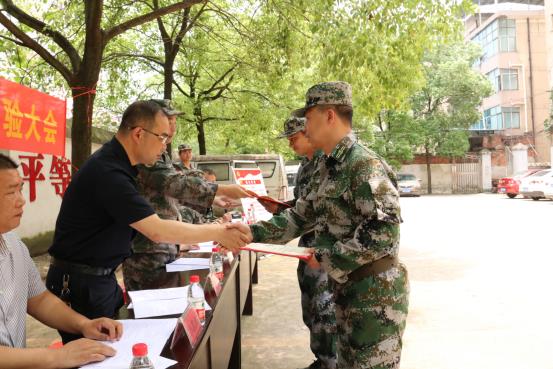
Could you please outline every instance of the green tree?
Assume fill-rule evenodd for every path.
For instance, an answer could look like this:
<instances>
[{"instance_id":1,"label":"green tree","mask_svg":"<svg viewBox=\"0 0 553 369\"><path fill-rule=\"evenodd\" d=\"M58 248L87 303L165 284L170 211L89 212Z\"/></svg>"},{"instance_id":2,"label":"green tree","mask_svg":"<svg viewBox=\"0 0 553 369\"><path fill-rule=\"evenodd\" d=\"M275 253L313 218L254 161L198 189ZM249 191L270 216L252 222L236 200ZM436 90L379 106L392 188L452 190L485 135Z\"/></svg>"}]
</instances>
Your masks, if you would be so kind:
<instances>
[{"instance_id":1,"label":"green tree","mask_svg":"<svg viewBox=\"0 0 553 369\"><path fill-rule=\"evenodd\" d=\"M428 177L428 192L431 193L431 176L430 163L432 155L439 155L453 157L463 156L468 149L469 127L480 119L480 114L478 110L483 98L489 96L492 92L492 87L490 83L482 74L472 69L472 65L480 55L481 51L475 44L457 43L438 48L427 54L423 63L424 74L426 79L426 85L411 98L413 117L410 121L412 129L421 139L420 144L426 157Z\"/></svg>"},{"instance_id":2,"label":"green tree","mask_svg":"<svg viewBox=\"0 0 553 369\"><path fill-rule=\"evenodd\" d=\"M78 2L68 1L47 7L31 3L24 9L17 6L10 0L1 0L0 23L11 37L4 36L3 39L13 43L17 47L22 47L32 50L38 55L51 67L60 74L71 90L73 102L72 137L72 163L79 168L90 154L91 148L91 124L96 88L100 75L105 47L115 38L128 30L156 19L161 16L187 8L203 0L191 0L181 1L152 11L143 4L136 2L131 6L121 1L112 1L109 5L105 5L103 0L86 0L82 5Z\"/></svg>"}]
</instances>

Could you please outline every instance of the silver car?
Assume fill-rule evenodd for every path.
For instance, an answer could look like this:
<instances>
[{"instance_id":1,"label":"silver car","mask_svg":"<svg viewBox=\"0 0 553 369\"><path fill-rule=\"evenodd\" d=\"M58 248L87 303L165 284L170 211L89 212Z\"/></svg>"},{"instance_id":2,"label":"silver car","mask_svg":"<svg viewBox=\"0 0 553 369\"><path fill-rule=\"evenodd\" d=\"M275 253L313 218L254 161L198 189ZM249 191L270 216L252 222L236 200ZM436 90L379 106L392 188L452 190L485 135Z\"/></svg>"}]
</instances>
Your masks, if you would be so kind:
<instances>
[{"instance_id":1,"label":"silver car","mask_svg":"<svg viewBox=\"0 0 553 369\"><path fill-rule=\"evenodd\" d=\"M421 195L421 180L416 177L416 176L412 174L400 173L398 176L398 184L400 196L417 196L417 197Z\"/></svg>"}]
</instances>

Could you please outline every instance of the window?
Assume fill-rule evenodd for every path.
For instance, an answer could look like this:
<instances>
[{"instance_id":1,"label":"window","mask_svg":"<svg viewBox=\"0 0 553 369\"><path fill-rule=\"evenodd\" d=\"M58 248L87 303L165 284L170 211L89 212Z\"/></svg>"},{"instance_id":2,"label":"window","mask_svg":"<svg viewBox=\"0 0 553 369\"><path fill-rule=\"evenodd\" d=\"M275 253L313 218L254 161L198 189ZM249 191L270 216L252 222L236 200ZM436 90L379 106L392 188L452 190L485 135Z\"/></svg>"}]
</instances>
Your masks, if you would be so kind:
<instances>
[{"instance_id":1,"label":"window","mask_svg":"<svg viewBox=\"0 0 553 369\"><path fill-rule=\"evenodd\" d=\"M499 52L512 52L516 51L516 24L515 20L511 19L499 19Z\"/></svg>"},{"instance_id":2,"label":"window","mask_svg":"<svg viewBox=\"0 0 553 369\"><path fill-rule=\"evenodd\" d=\"M295 186L296 174L298 173L287 173L287 178L288 186Z\"/></svg>"},{"instance_id":3,"label":"window","mask_svg":"<svg viewBox=\"0 0 553 369\"><path fill-rule=\"evenodd\" d=\"M261 161L256 161L256 162L258 166L261 170L263 175L263 178L271 178L273 175L276 167L276 163L274 162L269 161L265 162Z\"/></svg>"},{"instance_id":4,"label":"window","mask_svg":"<svg viewBox=\"0 0 553 369\"><path fill-rule=\"evenodd\" d=\"M496 94L497 92L504 90L518 90L518 69L514 68L512 69L503 69L495 69L490 72L486 75L493 87Z\"/></svg>"},{"instance_id":5,"label":"window","mask_svg":"<svg viewBox=\"0 0 553 369\"><path fill-rule=\"evenodd\" d=\"M500 81L500 90L518 90L518 70L516 69L501 69L500 76L501 76Z\"/></svg>"},{"instance_id":6,"label":"window","mask_svg":"<svg viewBox=\"0 0 553 369\"><path fill-rule=\"evenodd\" d=\"M475 36L472 40L477 43L482 47L483 53L481 60L482 61L486 60L500 52L511 52L516 51L516 22L512 19L502 19L504 18L493 21Z\"/></svg>"},{"instance_id":7,"label":"window","mask_svg":"<svg viewBox=\"0 0 553 369\"><path fill-rule=\"evenodd\" d=\"M520 128L520 108L516 107L504 107L502 108L503 118L505 128Z\"/></svg>"},{"instance_id":8,"label":"window","mask_svg":"<svg viewBox=\"0 0 553 369\"><path fill-rule=\"evenodd\" d=\"M495 92L496 93L497 93L501 90L500 75L499 69L495 69L488 73L487 72L487 77L490 82L492 85Z\"/></svg>"},{"instance_id":9,"label":"window","mask_svg":"<svg viewBox=\"0 0 553 369\"><path fill-rule=\"evenodd\" d=\"M229 163L197 163L196 165L197 169L201 170L210 169L214 171L216 178L217 181L228 181L229 179L229 167L230 167Z\"/></svg>"},{"instance_id":10,"label":"window","mask_svg":"<svg viewBox=\"0 0 553 369\"><path fill-rule=\"evenodd\" d=\"M520 107L503 107L497 106L484 111L482 119L478 122L472 125L469 129L472 130L502 130L508 128L520 128Z\"/></svg>"},{"instance_id":11,"label":"window","mask_svg":"<svg viewBox=\"0 0 553 369\"><path fill-rule=\"evenodd\" d=\"M495 130L502 129L503 127L502 121L501 110L500 106L497 106L492 108L484 111L484 129L487 130Z\"/></svg>"}]
</instances>

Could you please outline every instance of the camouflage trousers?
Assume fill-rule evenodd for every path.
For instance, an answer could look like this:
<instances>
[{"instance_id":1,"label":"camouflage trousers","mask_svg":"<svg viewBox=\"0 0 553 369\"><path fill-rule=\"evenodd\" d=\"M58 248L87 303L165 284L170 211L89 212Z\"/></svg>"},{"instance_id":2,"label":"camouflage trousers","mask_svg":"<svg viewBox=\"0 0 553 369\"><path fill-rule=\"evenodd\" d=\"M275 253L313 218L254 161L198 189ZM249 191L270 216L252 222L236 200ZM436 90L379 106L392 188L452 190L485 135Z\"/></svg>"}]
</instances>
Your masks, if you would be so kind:
<instances>
[{"instance_id":1,"label":"camouflage trousers","mask_svg":"<svg viewBox=\"0 0 553 369\"><path fill-rule=\"evenodd\" d=\"M175 246L175 253L135 253L128 258L123 263L123 273L124 283L127 291L167 287L175 287L176 280L174 280L179 273L166 273L165 265L176 259L177 251Z\"/></svg>"},{"instance_id":2,"label":"camouflage trousers","mask_svg":"<svg viewBox=\"0 0 553 369\"><path fill-rule=\"evenodd\" d=\"M370 276L358 282L350 281L343 284L335 283L335 296L338 337L337 348L338 354L337 369L399 369L402 344L402 336L405 328L408 306L409 287L407 271L401 263L400 265L376 276Z\"/></svg>"},{"instance_id":3,"label":"camouflage trousers","mask_svg":"<svg viewBox=\"0 0 553 369\"><path fill-rule=\"evenodd\" d=\"M310 334L310 348L314 355L318 359L329 369L334 369L336 366L336 326L335 309L333 298L332 286L334 282L323 269L310 269L305 262L300 260L298 265L297 272L301 295L302 314L305 325L309 328Z\"/></svg>"}]
</instances>

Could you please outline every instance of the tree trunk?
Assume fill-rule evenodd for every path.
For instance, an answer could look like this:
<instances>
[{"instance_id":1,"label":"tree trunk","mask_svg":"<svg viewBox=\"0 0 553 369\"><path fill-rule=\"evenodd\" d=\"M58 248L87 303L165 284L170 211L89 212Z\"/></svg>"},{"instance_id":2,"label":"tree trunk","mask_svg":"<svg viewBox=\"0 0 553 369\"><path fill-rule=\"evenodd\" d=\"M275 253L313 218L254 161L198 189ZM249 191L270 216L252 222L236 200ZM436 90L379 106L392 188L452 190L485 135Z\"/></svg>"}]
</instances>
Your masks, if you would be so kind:
<instances>
[{"instance_id":1,"label":"tree trunk","mask_svg":"<svg viewBox=\"0 0 553 369\"><path fill-rule=\"evenodd\" d=\"M172 100L172 94L173 74L173 70L174 58L170 60L166 58L164 69L164 99ZM172 159L172 144L168 142L166 150L170 158ZM178 127L178 122L177 125Z\"/></svg>"},{"instance_id":2,"label":"tree trunk","mask_svg":"<svg viewBox=\"0 0 553 369\"><path fill-rule=\"evenodd\" d=\"M72 152L71 159L73 166L73 172L81 167L90 155L91 151L92 126L91 124L95 94L87 94L79 96L83 91L81 90L73 90L73 96L77 96L73 98L73 113L71 131L71 136Z\"/></svg>"},{"instance_id":3,"label":"tree trunk","mask_svg":"<svg viewBox=\"0 0 553 369\"><path fill-rule=\"evenodd\" d=\"M206 155L206 144L205 137L204 122L203 122L200 117L197 121L196 125L198 132L199 155Z\"/></svg>"},{"instance_id":4,"label":"tree trunk","mask_svg":"<svg viewBox=\"0 0 553 369\"><path fill-rule=\"evenodd\" d=\"M427 188L427 192L428 194L432 194L432 185L431 166L431 155L428 148L425 148L426 154L427 177L427 184L428 182Z\"/></svg>"},{"instance_id":5,"label":"tree trunk","mask_svg":"<svg viewBox=\"0 0 553 369\"><path fill-rule=\"evenodd\" d=\"M197 101L196 100L194 108L194 114L196 122L197 134L198 141L199 147L199 155L205 155L206 153L205 127L205 124L202 115L201 102Z\"/></svg>"}]
</instances>

